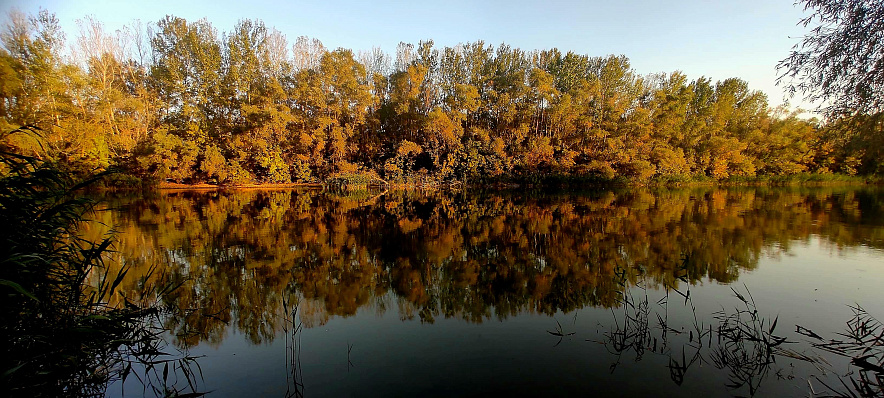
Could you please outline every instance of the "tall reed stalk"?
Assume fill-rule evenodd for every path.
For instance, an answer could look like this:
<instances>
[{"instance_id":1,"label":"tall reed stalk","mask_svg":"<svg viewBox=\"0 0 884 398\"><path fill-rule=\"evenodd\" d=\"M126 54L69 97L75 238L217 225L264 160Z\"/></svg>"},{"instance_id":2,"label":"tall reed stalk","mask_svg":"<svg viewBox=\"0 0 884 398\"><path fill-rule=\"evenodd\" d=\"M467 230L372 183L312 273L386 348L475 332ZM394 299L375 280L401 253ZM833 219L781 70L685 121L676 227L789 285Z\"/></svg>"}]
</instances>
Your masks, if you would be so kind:
<instances>
[{"instance_id":1,"label":"tall reed stalk","mask_svg":"<svg viewBox=\"0 0 884 398\"><path fill-rule=\"evenodd\" d=\"M109 382L134 374L159 395L173 395L183 390L170 387L169 368L174 376L182 375L190 391L194 390L191 359L166 356L159 319L161 312L158 308L144 308L124 298L122 307L111 307L108 303L129 269L110 274L104 262L112 247L111 236L96 243L80 238L77 231L93 209L94 202L80 192L105 176L100 173L79 182L49 161L16 152L8 143L11 136L19 134L39 139L39 129L31 126L0 134L0 300L0 344L2 348L0 372L0 396L103 396ZM97 285L88 283L89 279L99 281Z\"/></svg>"}]
</instances>

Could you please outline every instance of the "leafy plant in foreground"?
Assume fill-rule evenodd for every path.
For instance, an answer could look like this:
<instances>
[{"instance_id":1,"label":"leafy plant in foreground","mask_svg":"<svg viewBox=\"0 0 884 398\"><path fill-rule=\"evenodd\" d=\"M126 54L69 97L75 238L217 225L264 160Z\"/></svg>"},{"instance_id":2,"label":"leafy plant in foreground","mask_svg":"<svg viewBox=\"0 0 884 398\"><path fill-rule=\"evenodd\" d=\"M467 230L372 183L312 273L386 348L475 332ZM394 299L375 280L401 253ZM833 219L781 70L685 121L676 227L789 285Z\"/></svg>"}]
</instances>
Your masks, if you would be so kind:
<instances>
[{"instance_id":1,"label":"leafy plant in foreground","mask_svg":"<svg viewBox=\"0 0 884 398\"><path fill-rule=\"evenodd\" d=\"M125 267L113 276L103 262L113 244L110 236L97 243L80 238L77 232L95 203L80 192L104 176L99 174L83 181L77 181L53 165L36 157L17 154L5 143L11 134L23 134L38 138L39 128L25 127L0 135L0 283L0 296L4 302L0 309L0 338L3 361L0 376L0 388L5 396L103 396L108 383L134 374L157 395L174 395L184 390L174 387L180 375L190 391L194 392L193 358L173 356L163 352L165 347L160 320L162 312L157 308L139 306L123 296L123 307L113 307L107 304L128 271ZM166 290L158 289L153 294L162 295Z\"/></svg>"}]
</instances>

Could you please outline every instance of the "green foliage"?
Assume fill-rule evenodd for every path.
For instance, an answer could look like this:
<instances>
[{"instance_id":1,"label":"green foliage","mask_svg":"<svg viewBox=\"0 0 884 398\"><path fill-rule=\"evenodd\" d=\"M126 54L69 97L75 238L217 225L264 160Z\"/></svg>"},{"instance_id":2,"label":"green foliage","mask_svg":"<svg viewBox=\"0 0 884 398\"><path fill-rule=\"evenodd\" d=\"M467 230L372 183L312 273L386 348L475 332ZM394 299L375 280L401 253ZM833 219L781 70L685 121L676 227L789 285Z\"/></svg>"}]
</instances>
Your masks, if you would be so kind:
<instances>
[{"instance_id":1,"label":"green foliage","mask_svg":"<svg viewBox=\"0 0 884 398\"><path fill-rule=\"evenodd\" d=\"M386 184L384 180L380 179L378 175L373 171L353 171L349 172L343 172L334 174L326 181L326 185L334 187L354 187L372 185L381 185Z\"/></svg>"},{"instance_id":2,"label":"green foliage","mask_svg":"<svg viewBox=\"0 0 884 398\"><path fill-rule=\"evenodd\" d=\"M190 180L193 174L200 148L194 142L169 133L167 129L160 129L153 134L153 140L148 147L148 153L139 159L143 169L147 170L150 176L162 180L167 179L182 182Z\"/></svg>"}]
</instances>

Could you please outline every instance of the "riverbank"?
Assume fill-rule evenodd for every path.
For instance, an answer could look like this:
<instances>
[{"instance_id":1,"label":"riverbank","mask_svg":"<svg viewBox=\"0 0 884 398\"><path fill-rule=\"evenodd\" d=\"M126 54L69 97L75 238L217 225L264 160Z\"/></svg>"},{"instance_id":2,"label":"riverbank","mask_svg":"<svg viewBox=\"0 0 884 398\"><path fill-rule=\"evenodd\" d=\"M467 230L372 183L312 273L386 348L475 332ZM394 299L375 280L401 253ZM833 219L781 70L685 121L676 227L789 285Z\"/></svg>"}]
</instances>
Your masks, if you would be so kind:
<instances>
[{"instance_id":1,"label":"riverbank","mask_svg":"<svg viewBox=\"0 0 884 398\"><path fill-rule=\"evenodd\" d=\"M115 190L139 189L144 190L205 190L228 189L242 190L249 189L340 188L369 187L393 189L452 188L472 187L497 189L540 188L558 189L567 188L618 188L641 187L666 188L714 186L730 187L741 186L778 186L801 185L813 186L830 185L879 185L884 183L884 179L876 176L851 176L840 174L807 174L782 176L737 176L719 180L706 177L661 178L644 181L621 177L607 178L592 176L535 175L527 176L511 176L484 178L467 181L438 181L425 179L400 181L386 181L379 179L351 181L336 179L319 182L295 183L269 183L225 184L158 182L145 180L129 175L117 175L105 184L104 189Z\"/></svg>"},{"instance_id":2,"label":"riverbank","mask_svg":"<svg viewBox=\"0 0 884 398\"><path fill-rule=\"evenodd\" d=\"M194 190L231 189L282 189L308 187L321 187L324 185L320 183L259 183L235 185L219 185L203 183L193 184L186 184L167 182L156 184L155 188L162 190Z\"/></svg>"}]
</instances>

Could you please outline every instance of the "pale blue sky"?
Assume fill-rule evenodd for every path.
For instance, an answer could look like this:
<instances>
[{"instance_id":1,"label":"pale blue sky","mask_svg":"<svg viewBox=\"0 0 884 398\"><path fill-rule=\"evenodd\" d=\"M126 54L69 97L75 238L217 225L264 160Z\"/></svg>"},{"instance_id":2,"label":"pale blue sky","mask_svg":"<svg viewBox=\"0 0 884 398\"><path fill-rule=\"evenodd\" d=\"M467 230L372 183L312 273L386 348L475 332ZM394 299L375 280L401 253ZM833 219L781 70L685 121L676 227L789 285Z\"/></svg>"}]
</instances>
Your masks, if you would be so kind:
<instances>
[{"instance_id":1,"label":"pale blue sky","mask_svg":"<svg viewBox=\"0 0 884 398\"><path fill-rule=\"evenodd\" d=\"M775 85L777 63L801 37L806 29L796 25L805 12L791 0L664 1L660 0L555 1L328 1L316 2L245 0L188 1L24 0L3 0L3 14L13 7L34 14L42 7L57 14L71 43L77 32L75 20L93 14L112 31L136 19L154 23L168 13L191 20L207 18L219 32L228 31L241 18L259 19L285 33L291 43L300 35L318 38L329 48L343 47L358 50L379 46L392 55L399 41L415 43L423 39L433 39L438 47L479 40L496 45L502 42L526 50L553 48L589 55L626 54L639 74L682 70L691 80L705 75L715 80L738 77L748 81L751 88L764 91L773 106L783 102L783 90ZM796 98L791 104L801 104Z\"/></svg>"}]
</instances>

